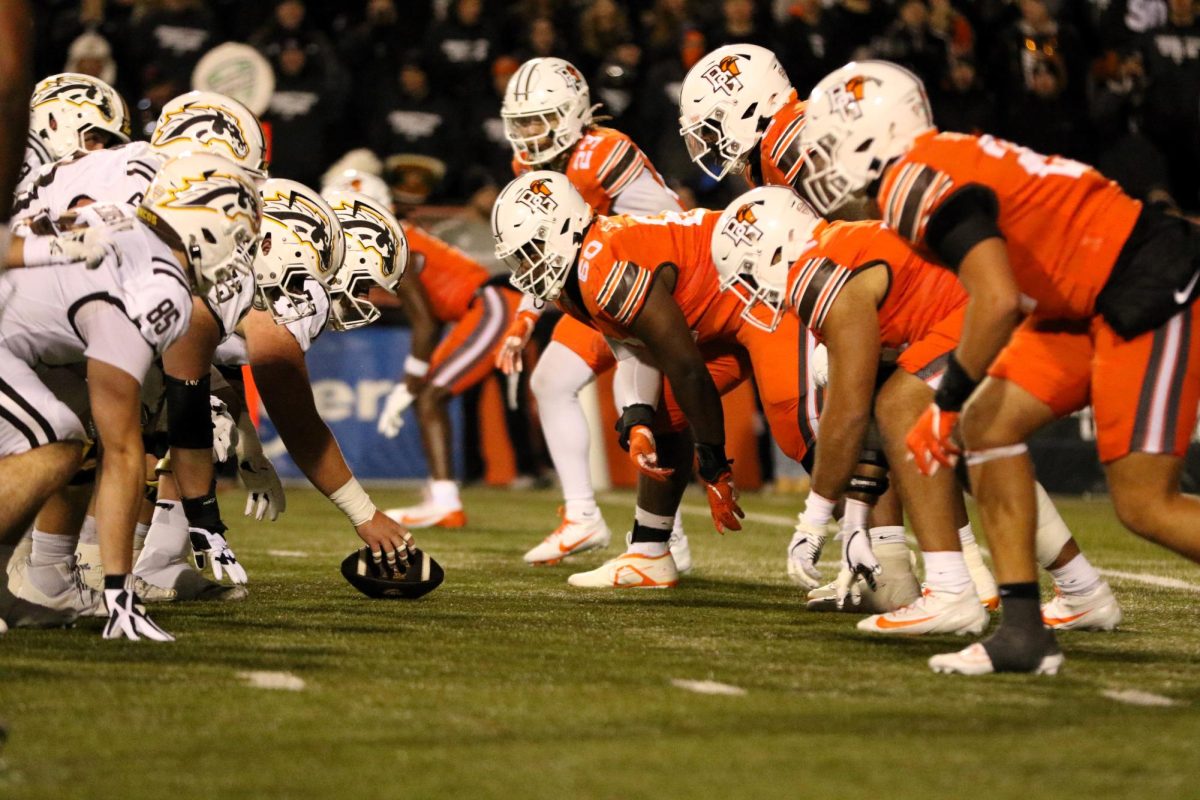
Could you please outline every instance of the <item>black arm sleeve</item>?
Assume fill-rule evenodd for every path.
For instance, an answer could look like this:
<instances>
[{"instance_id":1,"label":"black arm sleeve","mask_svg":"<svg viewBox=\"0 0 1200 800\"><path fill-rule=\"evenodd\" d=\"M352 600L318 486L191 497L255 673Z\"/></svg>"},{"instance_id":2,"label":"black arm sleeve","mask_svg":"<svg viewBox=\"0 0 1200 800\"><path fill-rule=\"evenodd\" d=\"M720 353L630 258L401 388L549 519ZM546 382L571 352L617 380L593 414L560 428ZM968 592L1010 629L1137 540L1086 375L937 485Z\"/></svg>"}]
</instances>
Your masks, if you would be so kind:
<instances>
[{"instance_id":1,"label":"black arm sleeve","mask_svg":"<svg viewBox=\"0 0 1200 800\"><path fill-rule=\"evenodd\" d=\"M940 204L931 216L925 230L925 244L945 266L956 272L966 254L978 243L990 238L1002 237L997 222L999 209L997 197L990 188L977 184L969 184L956 190Z\"/></svg>"}]
</instances>

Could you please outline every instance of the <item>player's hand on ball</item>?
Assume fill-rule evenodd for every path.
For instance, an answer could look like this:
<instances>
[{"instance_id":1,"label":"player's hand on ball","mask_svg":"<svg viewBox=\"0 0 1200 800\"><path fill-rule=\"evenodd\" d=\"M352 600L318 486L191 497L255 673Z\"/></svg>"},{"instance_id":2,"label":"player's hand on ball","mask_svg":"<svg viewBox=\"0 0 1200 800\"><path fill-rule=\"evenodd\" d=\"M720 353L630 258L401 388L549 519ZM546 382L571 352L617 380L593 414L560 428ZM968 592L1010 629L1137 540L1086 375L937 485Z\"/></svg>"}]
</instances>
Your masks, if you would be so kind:
<instances>
[{"instance_id":1,"label":"player's hand on ball","mask_svg":"<svg viewBox=\"0 0 1200 800\"><path fill-rule=\"evenodd\" d=\"M372 518L356 528L358 535L370 549L373 558L378 555L380 559L392 565L392 572L395 572L395 564L407 562L411 553L415 551L416 547L411 533L402 525L388 517L377 509Z\"/></svg>"}]
</instances>

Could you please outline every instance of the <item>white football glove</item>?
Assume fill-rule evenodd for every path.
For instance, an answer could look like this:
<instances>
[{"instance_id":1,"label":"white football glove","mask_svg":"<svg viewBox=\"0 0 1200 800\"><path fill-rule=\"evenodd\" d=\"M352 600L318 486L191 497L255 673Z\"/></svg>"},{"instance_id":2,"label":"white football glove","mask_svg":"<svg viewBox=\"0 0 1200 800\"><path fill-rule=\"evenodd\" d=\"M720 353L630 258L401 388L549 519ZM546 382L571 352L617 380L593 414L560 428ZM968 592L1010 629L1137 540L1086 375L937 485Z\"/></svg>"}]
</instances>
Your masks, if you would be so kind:
<instances>
[{"instance_id":1,"label":"white football glove","mask_svg":"<svg viewBox=\"0 0 1200 800\"><path fill-rule=\"evenodd\" d=\"M25 239L23 251L23 261L27 267L46 266L56 266L83 262L90 269L96 268L109 254L119 259L119 254L113 245L107 229L101 226L76 229L56 236L32 236Z\"/></svg>"},{"instance_id":2,"label":"white football glove","mask_svg":"<svg viewBox=\"0 0 1200 800\"><path fill-rule=\"evenodd\" d=\"M399 433L404 423L403 416L405 412L415 399L414 395L409 391L405 383L401 382L397 384L385 399L377 423L377 429L380 434L388 438L395 438Z\"/></svg>"},{"instance_id":3,"label":"white football glove","mask_svg":"<svg viewBox=\"0 0 1200 800\"><path fill-rule=\"evenodd\" d=\"M872 589L876 588L876 576L882 573L882 567L872 550L868 530L864 527L842 529L837 536L842 542L842 562L836 585L838 607L842 608L847 598L851 595L852 588L861 579Z\"/></svg>"},{"instance_id":4,"label":"white football glove","mask_svg":"<svg viewBox=\"0 0 1200 800\"><path fill-rule=\"evenodd\" d=\"M825 344L818 344L814 349L809 359L808 368L811 375L816 386L821 387L826 387L828 382L828 352Z\"/></svg>"},{"instance_id":5,"label":"white football glove","mask_svg":"<svg viewBox=\"0 0 1200 800\"><path fill-rule=\"evenodd\" d=\"M816 565L820 558L826 535L826 525L811 525L801 516L796 525L794 534L788 547L787 570L789 577L795 582L811 590L819 587L823 581Z\"/></svg>"},{"instance_id":6,"label":"white football glove","mask_svg":"<svg viewBox=\"0 0 1200 800\"><path fill-rule=\"evenodd\" d=\"M239 460L239 473L249 493L244 513L245 516L251 516L260 521L266 517L271 521L276 521L279 515L286 511L286 499L284 491L273 464L265 455L259 453Z\"/></svg>"},{"instance_id":7,"label":"white football glove","mask_svg":"<svg viewBox=\"0 0 1200 800\"><path fill-rule=\"evenodd\" d=\"M210 408L213 431L213 444L214 462L219 463L226 461L229 457L235 453L238 440L238 433L237 424L229 412L227 404L214 395L210 395Z\"/></svg>"},{"instance_id":8,"label":"white football glove","mask_svg":"<svg viewBox=\"0 0 1200 800\"><path fill-rule=\"evenodd\" d=\"M239 562L222 534L209 531L203 528L189 527L189 535L198 565L202 569L205 562L211 560L214 577L219 581L227 574L231 582L238 585L247 583L247 576L244 568Z\"/></svg>"}]
</instances>

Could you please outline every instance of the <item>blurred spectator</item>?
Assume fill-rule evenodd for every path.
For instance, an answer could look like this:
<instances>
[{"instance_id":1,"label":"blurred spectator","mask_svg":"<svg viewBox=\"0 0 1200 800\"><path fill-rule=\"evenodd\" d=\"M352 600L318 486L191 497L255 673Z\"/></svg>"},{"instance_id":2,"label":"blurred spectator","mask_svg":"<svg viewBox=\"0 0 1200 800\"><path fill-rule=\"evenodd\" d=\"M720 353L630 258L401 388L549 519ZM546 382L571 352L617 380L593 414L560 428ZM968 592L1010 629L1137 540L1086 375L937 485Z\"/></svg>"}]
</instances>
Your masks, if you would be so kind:
<instances>
[{"instance_id":1,"label":"blurred spectator","mask_svg":"<svg viewBox=\"0 0 1200 800\"><path fill-rule=\"evenodd\" d=\"M438 91L460 98L486 98L488 68L493 57L495 34L483 11L483 0L453 0L447 19L433 28L426 37L438 76Z\"/></svg>"},{"instance_id":2,"label":"blurred spectator","mask_svg":"<svg viewBox=\"0 0 1200 800\"><path fill-rule=\"evenodd\" d=\"M995 113L994 98L983 85L978 75L974 61L967 57L951 58L950 65L940 91L933 96L935 108L935 119L940 129L970 134L995 133Z\"/></svg>"},{"instance_id":3,"label":"blurred spectator","mask_svg":"<svg viewBox=\"0 0 1200 800\"><path fill-rule=\"evenodd\" d=\"M1099 25L1102 44L1106 47L1120 48L1130 44L1138 35L1166 24L1168 19L1168 0L1111 0L1103 10Z\"/></svg>"},{"instance_id":4,"label":"blurred spectator","mask_svg":"<svg viewBox=\"0 0 1200 800\"><path fill-rule=\"evenodd\" d=\"M827 57L827 47L821 0L796 0L789 5L776 54L801 96L806 95L809 89L835 67Z\"/></svg>"},{"instance_id":5,"label":"blurred spectator","mask_svg":"<svg viewBox=\"0 0 1200 800\"><path fill-rule=\"evenodd\" d=\"M665 175L686 181L701 173L693 167L679 131L679 99L682 82L687 72L709 49L700 30L688 29L682 35L671 58L660 60L650 67L643 89L642 107L645 115L645 138L637 142L649 155L653 164Z\"/></svg>"},{"instance_id":6,"label":"blurred spectator","mask_svg":"<svg viewBox=\"0 0 1200 800\"><path fill-rule=\"evenodd\" d=\"M596 75L589 83L592 100L603 104L605 113L613 118L620 129L637 140L641 133L642 118L637 107L641 60L641 50L636 44L626 43L617 46L601 66Z\"/></svg>"},{"instance_id":7,"label":"blurred spectator","mask_svg":"<svg viewBox=\"0 0 1200 800\"><path fill-rule=\"evenodd\" d=\"M508 274L508 268L495 257L495 242L491 230L491 211L499 191L498 185L486 171L479 169L471 169L465 179L463 188L467 201L463 213L449 218L431 228L433 234L464 251L485 268L494 276Z\"/></svg>"},{"instance_id":8,"label":"blurred spectator","mask_svg":"<svg viewBox=\"0 0 1200 800\"><path fill-rule=\"evenodd\" d=\"M498 185L504 185L513 177L511 164L513 155L512 149L506 137L504 125L500 112L508 81L521 64L514 57L502 56L493 62L491 70L491 92L487 101L474 105L472 120L469 126L469 142L467 147L470 154L469 163L480 166ZM462 196L468 196L470 191L461 191Z\"/></svg>"},{"instance_id":9,"label":"blurred spectator","mask_svg":"<svg viewBox=\"0 0 1200 800\"><path fill-rule=\"evenodd\" d=\"M1147 136L1162 152L1170 165L1171 192L1183 207L1190 210L1200 207L1200 29L1193 0L1170 0L1168 23L1143 34L1140 50L1145 73L1145 93L1142 128Z\"/></svg>"},{"instance_id":10,"label":"blurred spectator","mask_svg":"<svg viewBox=\"0 0 1200 800\"><path fill-rule=\"evenodd\" d=\"M872 48L876 57L895 62L910 69L930 87L938 86L945 71L947 48L945 41L932 30L930 19L930 10L925 0L903 0L898 6L897 17L884 34L873 42Z\"/></svg>"},{"instance_id":11,"label":"blurred spectator","mask_svg":"<svg viewBox=\"0 0 1200 800\"><path fill-rule=\"evenodd\" d=\"M265 53L271 61L276 75L275 88L263 119L271 125L272 139L271 172L273 176L290 178L315 187L319 177L332 154L329 150L330 135L335 133L330 121L340 118L343 104L328 63L328 54L322 51L320 40L311 34L300 32L290 37L270 42ZM346 142L338 140L338 147L345 146Z\"/></svg>"},{"instance_id":12,"label":"blurred spectator","mask_svg":"<svg viewBox=\"0 0 1200 800\"><path fill-rule=\"evenodd\" d=\"M504 4L504 15L500 25L498 48L501 52L515 53L531 45L530 41L532 24L539 19L549 19L561 45L571 41L573 30L573 22L576 15L568 0L512 0ZM488 14L495 14L490 8Z\"/></svg>"},{"instance_id":13,"label":"blurred spectator","mask_svg":"<svg viewBox=\"0 0 1200 800\"><path fill-rule=\"evenodd\" d=\"M679 42L685 31L692 23L688 16L686 0L657 0L642 12L640 21L642 33L640 40L644 49L647 63L654 64L662 60L674 58L677 54Z\"/></svg>"},{"instance_id":14,"label":"blurred spectator","mask_svg":"<svg viewBox=\"0 0 1200 800\"><path fill-rule=\"evenodd\" d=\"M364 21L349 31L339 44L340 61L352 76L347 111L349 117L358 120L369 119L376 104L379 90L378 81L372 76L390 76L396 74L401 58L405 29L401 27L395 0L368 0ZM346 138L343 146L355 146L365 144L367 138L361 126L346 126L340 134Z\"/></svg>"},{"instance_id":15,"label":"blurred spectator","mask_svg":"<svg viewBox=\"0 0 1200 800\"><path fill-rule=\"evenodd\" d=\"M170 84L174 95L190 88L190 78L195 65L201 56L216 44L216 25L213 15L202 0L159 0L149 5L149 10L136 21L130 35L129 48L135 64L137 78L143 86Z\"/></svg>"},{"instance_id":16,"label":"blurred spectator","mask_svg":"<svg viewBox=\"0 0 1200 800\"><path fill-rule=\"evenodd\" d=\"M537 16L529 23L527 36L524 37L518 51L521 62L532 58L553 57L558 57L572 60L569 50L559 33L553 18L546 16Z\"/></svg>"},{"instance_id":17,"label":"blurred spectator","mask_svg":"<svg viewBox=\"0 0 1200 800\"><path fill-rule=\"evenodd\" d=\"M974 32L969 21L963 13L956 9L950 0L929 0L929 25L933 32L947 44L950 54L956 56L970 56L974 49Z\"/></svg>"},{"instance_id":18,"label":"blurred spectator","mask_svg":"<svg viewBox=\"0 0 1200 800\"><path fill-rule=\"evenodd\" d=\"M445 160L453 152L449 140L453 135L453 117L444 95L436 94L430 84L428 70L420 52L409 52L403 57L396 83L381 85L381 98L373 117L371 141L373 149L383 157L398 153L417 153Z\"/></svg>"},{"instance_id":19,"label":"blurred spectator","mask_svg":"<svg viewBox=\"0 0 1200 800\"><path fill-rule=\"evenodd\" d=\"M617 46L632 41L632 34L628 18L620 6L613 0L596 0L580 15L579 30L579 51L575 65L586 75L594 75L598 67L612 52Z\"/></svg>"},{"instance_id":20,"label":"blurred spectator","mask_svg":"<svg viewBox=\"0 0 1200 800\"><path fill-rule=\"evenodd\" d=\"M711 50L727 44L743 43L754 44L769 48L773 47L772 37L765 25L756 19L754 4L752 0L722 0L720 21L706 32L706 39Z\"/></svg>"},{"instance_id":21,"label":"blurred spectator","mask_svg":"<svg viewBox=\"0 0 1200 800\"><path fill-rule=\"evenodd\" d=\"M391 188L397 213L400 217L406 217L414 208L427 202L436 192L446 173L446 164L439 159L422 154L400 153L386 157L383 176Z\"/></svg>"},{"instance_id":22,"label":"blurred spectator","mask_svg":"<svg viewBox=\"0 0 1200 800\"><path fill-rule=\"evenodd\" d=\"M1009 108L1008 136L1017 142L1039 152L1091 160L1092 155L1084 133L1086 118L1082 120L1070 103L1064 101L1066 70L1059 58L1045 57L1032 62L1028 90L1017 94Z\"/></svg>"},{"instance_id":23,"label":"blurred spectator","mask_svg":"<svg viewBox=\"0 0 1200 800\"><path fill-rule=\"evenodd\" d=\"M268 55L278 51L284 42L294 40L302 36L305 41L315 44L318 50L309 54L319 56L324 62L328 62L335 58L336 52L328 36L309 21L307 5L301 0L276 0L272 18L250 37L250 43ZM321 67L328 69L332 65L325 63Z\"/></svg>"},{"instance_id":24,"label":"blurred spectator","mask_svg":"<svg viewBox=\"0 0 1200 800\"><path fill-rule=\"evenodd\" d=\"M117 67L112 55L112 48L104 37L94 32L89 31L76 38L70 45L64 71L81 73L93 76L114 87L117 85Z\"/></svg>"},{"instance_id":25,"label":"blurred spectator","mask_svg":"<svg viewBox=\"0 0 1200 800\"><path fill-rule=\"evenodd\" d=\"M824 12L826 54L828 63L834 68L857 57L860 50L864 50L874 38L885 31L892 17L890 10L881 0L841 0Z\"/></svg>"}]
</instances>

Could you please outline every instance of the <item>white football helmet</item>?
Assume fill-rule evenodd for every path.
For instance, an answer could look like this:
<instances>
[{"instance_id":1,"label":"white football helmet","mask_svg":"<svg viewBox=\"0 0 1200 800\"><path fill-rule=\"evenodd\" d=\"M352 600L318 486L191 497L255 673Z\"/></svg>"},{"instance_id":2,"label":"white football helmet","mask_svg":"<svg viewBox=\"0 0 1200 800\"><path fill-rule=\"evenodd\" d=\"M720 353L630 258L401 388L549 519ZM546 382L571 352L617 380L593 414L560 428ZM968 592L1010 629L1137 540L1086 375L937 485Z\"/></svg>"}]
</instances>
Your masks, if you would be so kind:
<instances>
[{"instance_id":1,"label":"white football helmet","mask_svg":"<svg viewBox=\"0 0 1200 800\"><path fill-rule=\"evenodd\" d=\"M592 114L595 108L591 103L588 86L580 71L569 62L559 58L548 57L530 59L522 64L508 82L501 110L506 134L518 162L531 166L543 165L575 145L582 138L584 129L592 123Z\"/></svg>"},{"instance_id":2,"label":"white football helmet","mask_svg":"<svg viewBox=\"0 0 1200 800\"><path fill-rule=\"evenodd\" d=\"M208 153L187 153L166 161L152 180L138 209L138 216L186 254L200 295L208 294L215 285L218 302L241 293L243 282L253 280L252 266L261 227L262 204L251 177L237 165L227 159Z\"/></svg>"},{"instance_id":3,"label":"white football helmet","mask_svg":"<svg viewBox=\"0 0 1200 800\"><path fill-rule=\"evenodd\" d=\"M792 265L812 243L814 230L823 220L790 187L767 186L754 189L738 197L722 213L713 232L711 250L722 290L733 292L745 305L741 316L749 323L769 331L775 330L786 312L785 303L788 273ZM761 303L769 312L765 318L756 306Z\"/></svg>"},{"instance_id":4,"label":"white football helmet","mask_svg":"<svg viewBox=\"0 0 1200 800\"><path fill-rule=\"evenodd\" d=\"M265 179L267 175L266 141L260 122L254 114L240 102L219 93L204 91L192 91L174 98L163 107L150 140L151 146L168 155L177 155L185 151L193 152L208 151L232 160L257 179Z\"/></svg>"},{"instance_id":5,"label":"white football helmet","mask_svg":"<svg viewBox=\"0 0 1200 800\"><path fill-rule=\"evenodd\" d=\"M692 161L713 179L719 181L732 172L741 170L761 138L767 123L792 97L794 90L781 64L770 50L756 45L734 44L718 48L700 59L687 73L681 87L679 102L680 130Z\"/></svg>"},{"instance_id":6,"label":"white football helmet","mask_svg":"<svg viewBox=\"0 0 1200 800\"><path fill-rule=\"evenodd\" d=\"M126 103L115 90L103 81L89 75L77 73L62 73L45 78L37 84L31 97L30 108L31 130L44 145L55 161L86 150L85 135L90 131L101 131L122 142L130 141L130 119Z\"/></svg>"},{"instance_id":7,"label":"white football helmet","mask_svg":"<svg viewBox=\"0 0 1200 800\"><path fill-rule=\"evenodd\" d=\"M499 194L492 210L492 230L496 243L495 253L512 271L509 283L522 292L552 303L559 296L569 271L575 263L586 227L593 218L593 211L564 174L543 170L528 173L509 183Z\"/></svg>"},{"instance_id":8,"label":"white football helmet","mask_svg":"<svg viewBox=\"0 0 1200 800\"><path fill-rule=\"evenodd\" d=\"M364 193L336 190L326 192L325 196L340 221L346 242L346 257L330 283L332 326L335 330L348 330L366 325L377 320L381 313L367 298L370 288L376 284L393 293L408 266L409 246L401 225L388 209L387 205Z\"/></svg>"},{"instance_id":9,"label":"white football helmet","mask_svg":"<svg viewBox=\"0 0 1200 800\"><path fill-rule=\"evenodd\" d=\"M259 192L262 199L263 221L259 252L253 264L256 284L254 306L260 310L268 310L277 323L285 323L313 315L317 308L305 285L311 276L327 287L341 265L345 252L345 242L337 216L327 202L313 190L297 182L283 179L269 179L261 185Z\"/></svg>"},{"instance_id":10,"label":"white football helmet","mask_svg":"<svg viewBox=\"0 0 1200 800\"><path fill-rule=\"evenodd\" d=\"M340 171L334 175L326 175L322 187L322 195L328 199L328 195L333 192L358 192L366 195L389 210L392 205L391 191L387 183L377 175L357 169L349 168Z\"/></svg>"},{"instance_id":11,"label":"white football helmet","mask_svg":"<svg viewBox=\"0 0 1200 800\"><path fill-rule=\"evenodd\" d=\"M810 201L823 215L828 215L880 177L887 164L905 153L919 135L933 128L932 112L923 84L913 73L893 63L882 61L861 61L848 64L828 75L815 86L808 100L805 125L799 137L805 156L800 175L800 185Z\"/></svg>"}]
</instances>

